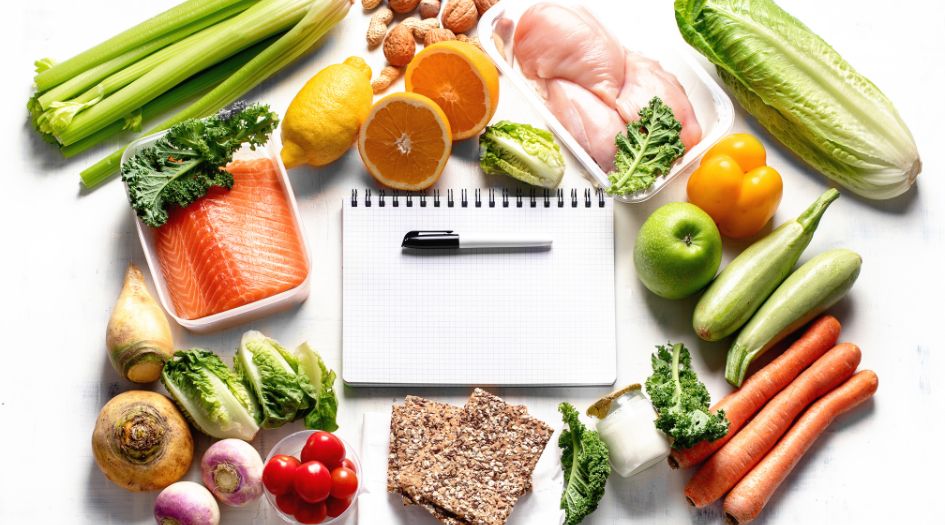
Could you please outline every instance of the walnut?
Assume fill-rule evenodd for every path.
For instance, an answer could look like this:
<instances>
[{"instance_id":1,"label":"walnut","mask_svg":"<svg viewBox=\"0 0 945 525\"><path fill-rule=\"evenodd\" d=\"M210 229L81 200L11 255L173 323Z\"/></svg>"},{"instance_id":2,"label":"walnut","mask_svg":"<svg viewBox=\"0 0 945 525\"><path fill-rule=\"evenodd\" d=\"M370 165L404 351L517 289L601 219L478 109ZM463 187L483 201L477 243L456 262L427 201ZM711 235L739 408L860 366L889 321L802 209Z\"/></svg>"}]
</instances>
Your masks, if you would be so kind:
<instances>
[{"instance_id":1,"label":"walnut","mask_svg":"<svg viewBox=\"0 0 945 525\"><path fill-rule=\"evenodd\" d=\"M414 10L419 5L420 0L388 0L388 5L390 9L397 13L403 14L408 13Z\"/></svg>"},{"instance_id":2,"label":"walnut","mask_svg":"<svg viewBox=\"0 0 945 525\"><path fill-rule=\"evenodd\" d=\"M451 30L443 28L434 28L427 32L426 36L424 39L424 45L429 46L435 43L443 41L456 40L456 35Z\"/></svg>"},{"instance_id":3,"label":"walnut","mask_svg":"<svg viewBox=\"0 0 945 525\"><path fill-rule=\"evenodd\" d=\"M475 6L480 17L489 9L496 4L500 0L474 0Z\"/></svg>"},{"instance_id":4,"label":"walnut","mask_svg":"<svg viewBox=\"0 0 945 525\"><path fill-rule=\"evenodd\" d=\"M388 32L383 44L383 52L389 63L394 66L406 66L412 59L416 50L416 44L414 34L407 25L399 24Z\"/></svg>"},{"instance_id":5,"label":"walnut","mask_svg":"<svg viewBox=\"0 0 945 525\"><path fill-rule=\"evenodd\" d=\"M456 33L464 33L475 27L478 19L478 15L475 4L472 0L449 0L443 11L442 18L444 27Z\"/></svg>"}]
</instances>

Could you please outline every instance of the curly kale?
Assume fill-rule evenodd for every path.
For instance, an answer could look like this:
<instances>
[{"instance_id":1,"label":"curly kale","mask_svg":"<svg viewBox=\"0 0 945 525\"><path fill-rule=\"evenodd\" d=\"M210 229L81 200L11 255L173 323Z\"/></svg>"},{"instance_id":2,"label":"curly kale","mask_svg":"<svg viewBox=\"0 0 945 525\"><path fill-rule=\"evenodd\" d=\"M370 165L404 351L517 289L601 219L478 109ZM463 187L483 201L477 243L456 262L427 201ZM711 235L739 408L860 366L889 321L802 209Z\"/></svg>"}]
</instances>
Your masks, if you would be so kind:
<instances>
[{"instance_id":1,"label":"curly kale","mask_svg":"<svg viewBox=\"0 0 945 525\"><path fill-rule=\"evenodd\" d=\"M597 508L598 504L604 493L606 484L611 472L608 448L597 432L588 430L581 422L575 408L570 403L560 403L559 408L567 428L561 433L558 444L562 451L561 461L563 469L565 483L560 506L566 513L565 525L576 525L580 523Z\"/></svg>"},{"instance_id":2,"label":"curly kale","mask_svg":"<svg viewBox=\"0 0 945 525\"><path fill-rule=\"evenodd\" d=\"M625 195L644 190L650 187L657 178L667 173L675 161L686 152L680 136L682 125L675 117L672 109L658 97L654 97L648 104L639 111L639 119L628 123L626 135L618 134L615 139L617 150L614 161L614 171L608 174L611 185L607 190L611 195Z\"/></svg>"},{"instance_id":3,"label":"curly kale","mask_svg":"<svg viewBox=\"0 0 945 525\"><path fill-rule=\"evenodd\" d=\"M223 169L236 151L246 144L253 148L265 143L280 120L266 105L252 105L238 104L206 119L186 121L176 125L152 145L138 152L121 166L122 178L127 185L131 206L144 223L157 228L168 220L167 208L171 205L186 207L204 195L213 185L229 189L233 186L233 176Z\"/></svg>"},{"instance_id":4,"label":"curly kale","mask_svg":"<svg viewBox=\"0 0 945 525\"><path fill-rule=\"evenodd\" d=\"M702 441L713 441L725 435L728 431L729 423L723 410L713 413L709 411L710 396L706 388L699 380L691 366L691 358L688 350L680 343L671 346L657 346L657 352L651 356L653 373L646 381L646 390L658 415L656 422L656 427L674 439L673 447L679 449L689 448Z\"/></svg>"}]
</instances>

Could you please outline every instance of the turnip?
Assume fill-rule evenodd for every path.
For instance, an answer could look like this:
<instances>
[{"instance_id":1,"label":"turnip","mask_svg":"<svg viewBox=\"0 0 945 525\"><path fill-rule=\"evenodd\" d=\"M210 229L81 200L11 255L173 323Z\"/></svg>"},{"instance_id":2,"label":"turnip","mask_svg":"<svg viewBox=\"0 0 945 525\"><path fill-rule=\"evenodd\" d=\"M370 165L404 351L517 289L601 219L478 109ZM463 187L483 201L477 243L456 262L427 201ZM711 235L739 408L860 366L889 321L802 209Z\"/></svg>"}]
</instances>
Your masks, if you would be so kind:
<instances>
[{"instance_id":1,"label":"turnip","mask_svg":"<svg viewBox=\"0 0 945 525\"><path fill-rule=\"evenodd\" d=\"M151 391L129 391L113 397L101 410L92 437L93 452L98 466L107 478L116 484L131 491L147 491L161 489L180 479L190 467L193 457L193 440L188 426L184 418L171 401L164 396Z\"/></svg>"},{"instance_id":2,"label":"turnip","mask_svg":"<svg viewBox=\"0 0 945 525\"><path fill-rule=\"evenodd\" d=\"M106 342L109 358L115 370L125 378L136 383L148 383L158 380L165 361L170 358L174 350L170 326L163 311L148 291L141 271L131 263L127 270L122 290L116 302L107 327Z\"/></svg>"},{"instance_id":3,"label":"turnip","mask_svg":"<svg viewBox=\"0 0 945 525\"><path fill-rule=\"evenodd\" d=\"M155 502L154 514L157 525L218 525L220 521L220 512L217 502L208 490L198 483L187 481L182 481L173 484L164 489L158 496Z\"/></svg>"},{"instance_id":4,"label":"turnip","mask_svg":"<svg viewBox=\"0 0 945 525\"><path fill-rule=\"evenodd\" d=\"M245 441L230 438L219 441L208 448L201 461L202 478L205 486L224 504L236 507L242 506L258 499L262 494L262 480L263 462L255 448Z\"/></svg>"}]
</instances>

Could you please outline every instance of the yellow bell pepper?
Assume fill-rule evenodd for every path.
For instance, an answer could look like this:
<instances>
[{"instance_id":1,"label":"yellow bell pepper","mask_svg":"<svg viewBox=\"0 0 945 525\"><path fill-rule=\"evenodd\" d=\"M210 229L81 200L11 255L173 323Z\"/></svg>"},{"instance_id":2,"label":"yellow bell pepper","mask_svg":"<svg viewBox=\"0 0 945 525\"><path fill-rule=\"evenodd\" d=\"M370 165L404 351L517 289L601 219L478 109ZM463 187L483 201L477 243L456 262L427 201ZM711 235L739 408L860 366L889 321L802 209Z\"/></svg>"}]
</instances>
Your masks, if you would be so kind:
<instances>
[{"instance_id":1,"label":"yellow bell pepper","mask_svg":"<svg viewBox=\"0 0 945 525\"><path fill-rule=\"evenodd\" d=\"M708 213L717 224L721 233L729 238L746 238L757 234L772 218L781 200L783 188L781 177L777 171L766 165L765 147L754 137L747 134L733 134L721 140L706 153L699 166L690 177L687 186L688 200Z\"/></svg>"}]
</instances>

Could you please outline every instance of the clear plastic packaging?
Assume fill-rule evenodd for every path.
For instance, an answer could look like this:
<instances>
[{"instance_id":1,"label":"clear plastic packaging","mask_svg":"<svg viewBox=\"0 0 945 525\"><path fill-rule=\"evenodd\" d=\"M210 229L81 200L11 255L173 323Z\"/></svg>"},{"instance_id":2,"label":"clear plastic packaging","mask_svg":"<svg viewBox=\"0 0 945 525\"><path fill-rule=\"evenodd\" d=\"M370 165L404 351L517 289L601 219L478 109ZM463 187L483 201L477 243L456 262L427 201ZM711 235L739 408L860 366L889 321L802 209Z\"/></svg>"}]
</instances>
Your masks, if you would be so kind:
<instances>
[{"instance_id":1,"label":"clear plastic packaging","mask_svg":"<svg viewBox=\"0 0 945 525\"><path fill-rule=\"evenodd\" d=\"M272 158L279 168L280 178L297 227L300 234L306 262L306 278L302 283L293 288L280 293L254 302L198 319L185 319L177 315L167 287L156 251L153 229L135 217L137 230L144 254L160 301L164 309L175 322L187 329L200 334L223 329L267 316L303 302L309 295L311 264L311 249L304 230L296 199L292 190L290 181L279 153L281 146L277 137L274 135L265 146L257 147L255 151L246 146L234 155L234 160L264 157ZM167 132L161 132L140 139L130 144L123 155L121 160L122 164L139 150L152 144Z\"/></svg>"},{"instance_id":2,"label":"clear plastic packaging","mask_svg":"<svg viewBox=\"0 0 945 525\"><path fill-rule=\"evenodd\" d=\"M482 46L500 70L543 118L554 134L558 137L595 181L598 187L606 188L610 185L607 175L581 146L547 107L530 80L524 76L513 58L513 38L518 20L527 9L538 3L554 3L573 7L584 6L596 16L626 48L659 61L663 68L675 75L685 89L703 131L702 139L676 162L668 174L658 179L647 189L630 195L614 196L615 200L632 203L645 201L660 191L674 178L694 164L708 148L720 139L731 129L734 118L733 103L718 84L695 61L678 34L656 24L647 23L647 17L643 12L627 31L613 31L615 22L602 14L607 2L588 3L577 0L503 0L488 10L478 22L478 35ZM662 9L670 8L662 2L651 2ZM633 8L638 11L653 8L640 5Z\"/></svg>"}]
</instances>

